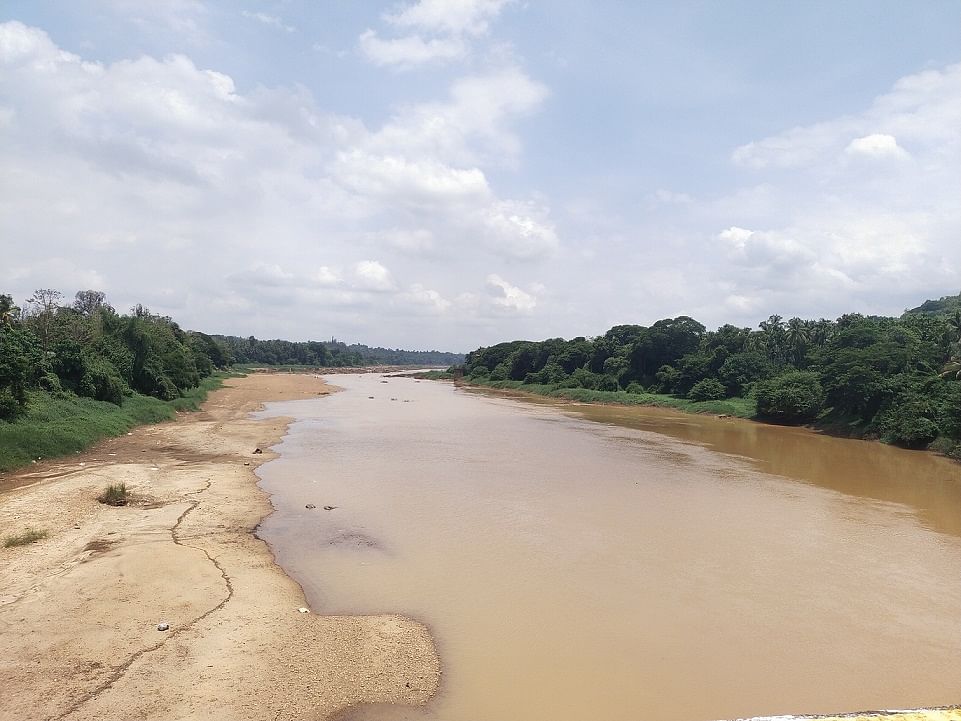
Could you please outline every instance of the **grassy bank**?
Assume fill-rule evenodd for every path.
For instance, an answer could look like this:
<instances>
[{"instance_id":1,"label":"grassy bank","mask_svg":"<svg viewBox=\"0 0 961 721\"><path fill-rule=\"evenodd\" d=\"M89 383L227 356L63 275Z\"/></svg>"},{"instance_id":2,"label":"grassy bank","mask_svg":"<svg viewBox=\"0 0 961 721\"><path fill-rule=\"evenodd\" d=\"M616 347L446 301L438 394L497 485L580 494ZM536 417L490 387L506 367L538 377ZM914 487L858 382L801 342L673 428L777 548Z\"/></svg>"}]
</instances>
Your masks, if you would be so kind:
<instances>
[{"instance_id":1,"label":"grassy bank","mask_svg":"<svg viewBox=\"0 0 961 721\"><path fill-rule=\"evenodd\" d=\"M83 450L104 438L122 435L135 426L169 420L179 411L197 411L209 392L221 386L224 380L235 375L230 373L217 373L202 381L198 387L189 390L182 397L169 401L162 401L152 397L136 394L124 398L122 406L67 394L56 395L42 391L31 391L26 413L14 422L0 422L0 472L7 471L26 465L37 458L48 459Z\"/></svg>"},{"instance_id":2,"label":"grassy bank","mask_svg":"<svg viewBox=\"0 0 961 721\"><path fill-rule=\"evenodd\" d=\"M722 400L704 401L698 402L665 394L643 393L630 393L626 391L602 391L579 388L560 388L551 385L537 384L525 384L519 381L481 381L471 380L463 382L469 385L499 389L510 389L550 397L580 402L625 405L637 405L670 408L692 413L723 415L750 418L755 415L755 401L747 398L730 398Z\"/></svg>"}]
</instances>

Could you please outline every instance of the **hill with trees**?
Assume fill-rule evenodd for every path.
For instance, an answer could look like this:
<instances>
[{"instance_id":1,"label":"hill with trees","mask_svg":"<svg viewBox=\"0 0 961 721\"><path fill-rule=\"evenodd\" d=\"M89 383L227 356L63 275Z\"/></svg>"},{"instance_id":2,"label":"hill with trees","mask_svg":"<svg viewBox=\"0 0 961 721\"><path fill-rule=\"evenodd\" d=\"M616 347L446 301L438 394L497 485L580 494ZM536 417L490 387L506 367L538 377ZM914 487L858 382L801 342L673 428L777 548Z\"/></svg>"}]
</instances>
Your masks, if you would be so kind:
<instances>
[{"instance_id":1,"label":"hill with trees","mask_svg":"<svg viewBox=\"0 0 961 721\"><path fill-rule=\"evenodd\" d=\"M812 423L839 433L872 437L913 448L933 447L961 458L961 312L949 298L928 302L898 318L846 314L835 320L806 320L773 315L754 329L725 325L712 331L688 316L659 320L650 326L618 325L599 337L506 342L472 351L465 359L464 372L467 380L496 387L514 387L568 398L614 402L651 402L716 411L724 401L731 408L751 408L745 415L779 423Z\"/></svg>"}]
</instances>

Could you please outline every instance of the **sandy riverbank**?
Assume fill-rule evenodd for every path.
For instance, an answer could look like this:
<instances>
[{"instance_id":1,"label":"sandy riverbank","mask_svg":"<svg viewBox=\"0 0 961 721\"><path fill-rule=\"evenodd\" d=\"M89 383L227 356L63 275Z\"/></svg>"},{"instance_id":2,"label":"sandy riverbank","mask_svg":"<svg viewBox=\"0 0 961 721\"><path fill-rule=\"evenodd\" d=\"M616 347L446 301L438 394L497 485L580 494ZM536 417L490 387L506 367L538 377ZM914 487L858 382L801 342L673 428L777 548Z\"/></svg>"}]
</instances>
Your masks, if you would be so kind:
<instances>
[{"instance_id":1,"label":"sandy riverbank","mask_svg":"<svg viewBox=\"0 0 961 721\"><path fill-rule=\"evenodd\" d=\"M297 612L306 603L300 588L275 565L267 546L252 533L271 507L252 470L273 456L267 449L285 433L283 420L253 421L246 416L266 401L311 397L331 391L319 378L301 375L259 374L228 381L227 386L211 395L202 412L182 415L177 421L143 428L64 461L39 464L1 479L0 528L2 537L32 527L47 530L48 537L29 546L0 549L0 719L322 719L358 702L423 703L437 688L439 662L426 628L400 616L330 617ZM137 499L128 507L114 508L98 504L94 498L109 483L125 482ZM167 632L156 630L161 620L171 624Z\"/></svg>"}]
</instances>

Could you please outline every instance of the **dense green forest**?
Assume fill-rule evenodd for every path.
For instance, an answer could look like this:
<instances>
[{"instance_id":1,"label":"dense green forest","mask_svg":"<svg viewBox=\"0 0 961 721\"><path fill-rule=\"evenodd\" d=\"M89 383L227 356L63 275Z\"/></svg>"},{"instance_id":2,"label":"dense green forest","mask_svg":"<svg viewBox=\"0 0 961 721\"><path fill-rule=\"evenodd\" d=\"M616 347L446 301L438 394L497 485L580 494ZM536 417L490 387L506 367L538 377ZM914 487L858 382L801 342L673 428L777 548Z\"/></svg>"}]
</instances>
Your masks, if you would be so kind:
<instances>
[{"instance_id":1,"label":"dense green forest","mask_svg":"<svg viewBox=\"0 0 961 721\"><path fill-rule=\"evenodd\" d=\"M215 335L214 339L225 346L233 362L244 364L285 365L298 365L320 367L355 367L371 365L396 365L447 366L463 362L464 354L433 351L413 351L377 347L373 348L359 344L348 345L335 340L320 342L316 341L294 342L283 340L259 340L251 336L247 338Z\"/></svg>"},{"instance_id":2,"label":"dense green forest","mask_svg":"<svg viewBox=\"0 0 961 721\"><path fill-rule=\"evenodd\" d=\"M676 399L676 405L732 401L731 408L749 406L758 419L787 423L812 423L839 432L872 437L914 448L930 447L961 457L961 295L927 302L897 318L847 314L833 321L772 316L754 329L725 325L713 331L688 316L659 320L649 327L620 324L598 337L508 342L475 350L465 356L464 373L470 381L497 387L517 387L572 398L626 402L654 395Z\"/></svg>"}]
</instances>

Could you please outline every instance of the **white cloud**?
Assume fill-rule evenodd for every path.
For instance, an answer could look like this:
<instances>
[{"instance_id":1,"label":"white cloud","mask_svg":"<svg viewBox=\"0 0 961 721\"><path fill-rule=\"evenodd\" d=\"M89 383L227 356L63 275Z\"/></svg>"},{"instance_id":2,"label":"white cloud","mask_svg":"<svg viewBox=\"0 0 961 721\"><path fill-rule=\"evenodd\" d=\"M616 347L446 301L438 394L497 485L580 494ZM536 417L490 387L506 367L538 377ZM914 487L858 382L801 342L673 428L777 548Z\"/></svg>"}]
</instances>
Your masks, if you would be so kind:
<instances>
[{"instance_id":1,"label":"white cloud","mask_svg":"<svg viewBox=\"0 0 961 721\"><path fill-rule=\"evenodd\" d=\"M881 299L906 296L920 298L961 284L961 207L956 200L961 194L961 64L904 77L863 111L803 127L741 146L733 154L734 163L750 170L760 182L698 209L727 229L717 234L719 256L705 258L717 275L734 282L730 297L752 299L743 312L761 309L807 313L813 308L826 315L846 311L860 299L874 312L898 312L899 306L885 306ZM751 231L730 222L749 223Z\"/></svg>"},{"instance_id":2,"label":"white cloud","mask_svg":"<svg viewBox=\"0 0 961 721\"><path fill-rule=\"evenodd\" d=\"M430 62L460 60L470 55L472 40L487 33L491 21L497 16L508 0L421 0L404 6L395 12L385 14L382 19L399 30L414 30L409 34L383 40L373 29L366 29L358 38L358 45L362 54L375 65L393 67L399 70L407 70Z\"/></svg>"},{"instance_id":3,"label":"white cloud","mask_svg":"<svg viewBox=\"0 0 961 721\"><path fill-rule=\"evenodd\" d=\"M461 38L452 37L423 39L419 34L390 39L382 39L372 30L368 29L360 35L358 41L360 49L364 56L374 64L381 66L395 66L402 70L432 61L461 59L467 55L468 47Z\"/></svg>"},{"instance_id":4,"label":"white cloud","mask_svg":"<svg viewBox=\"0 0 961 721\"><path fill-rule=\"evenodd\" d=\"M494 305L513 312L528 313L536 307L537 303L536 297L526 292L520 288L512 285L497 274L489 274L486 280L488 287L492 292Z\"/></svg>"},{"instance_id":5,"label":"white cloud","mask_svg":"<svg viewBox=\"0 0 961 721\"><path fill-rule=\"evenodd\" d=\"M444 100L398 107L380 127L367 128L359 119L326 112L303 87L240 90L228 74L199 67L184 55L96 63L61 50L44 32L17 22L0 23L0 118L0 236L10 239L0 269L0 286L19 297L51 284L71 294L75 282L105 290L118 308L145 301L156 311L173 313L186 326L216 332L301 335L304 313L325 332L376 342L370 328L384 329L373 306L411 321L395 322L386 332L410 334L409 343L428 337L424 325L458 307L458 321L444 326L448 345L471 324L490 317L490 304L461 305L457 295L483 297L484 277L469 270L493 259L546 257L560 244L545 202L500 197L487 175L486 166L516 163L521 147L511 128L514 119L537 110L547 90L513 67L456 79ZM498 308L525 307L527 294L494 305ZM171 292L154 292L152 278L166 278ZM437 264L434 269L414 265L427 255ZM38 257L60 258L58 267L40 264ZM285 315L292 303L303 312Z\"/></svg>"},{"instance_id":6,"label":"white cloud","mask_svg":"<svg viewBox=\"0 0 961 721\"><path fill-rule=\"evenodd\" d=\"M394 13L385 15L384 19L393 25L456 35L464 34L477 35L487 33L490 21L497 16L508 0L419 0Z\"/></svg>"},{"instance_id":7,"label":"white cloud","mask_svg":"<svg viewBox=\"0 0 961 721\"><path fill-rule=\"evenodd\" d=\"M908 158L907 152L899 146L895 137L891 135L875 133L852 140L844 151L851 155L859 155L877 158Z\"/></svg>"},{"instance_id":8,"label":"white cloud","mask_svg":"<svg viewBox=\"0 0 961 721\"><path fill-rule=\"evenodd\" d=\"M241 14L244 17L289 33L295 32L296 28L285 23L280 17L261 12L253 12L242 9Z\"/></svg>"},{"instance_id":9,"label":"white cloud","mask_svg":"<svg viewBox=\"0 0 961 721\"><path fill-rule=\"evenodd\" d=\"M366 260L355 263L354 270L354 274L356 285L361 288L366 290L381 291L386 291L394 289L395 285L393 279L389 270L379 262L371 260Z\"/></svg>"},{"instance_id":10,"label":"white cloud","mask_svg":"<svg viewBox=\"0 0 961 721\"><path fill-rule=\"evenodd\" d=\"M401 299L417 306L422 306L433 312L439 313L443 313L452 307L452 303L441 295L438 291L426 288L420 284L412 284L407 292L401 296Z\"/></svg>"},{"instance_id":11,"label":"white cloud","mask_svg":"<svg viewBox=\"0 0 961 721\"><path fill-rule=\"evenodd\" d=\"M845 149L853 145L853 152L896 152L899 147L894 139L898 138L912 145L932 146L938 144L956 144L958 139L953 129L961 125L961 95L958 90L961 79L961 63L938 70L927 71L900 79L890 92L878 97L866 111L803 127L797 127L776 135L740 146L731 155L735 163L755 169L774 168L803 168L837 161Z\"/></svg>"},{"instance_id":12,"label":"white cloud","mask_svg":"<svg viewBox=\"0 0 961 721\"><path fill-rule=\"evenodd\" d=\"M455 168L436 161L411 159L398 155L373 155L357 149L339 153L335 169L336 177L349 188L363 194L418 206L428 206L462 200L486 199L491 195L484 172L477 168Z\"/></svg>"},{"instance_id":13,"label":"white cloud","mask_svg":"<svg viewBox=\"0 0 961 721\"><path fill-rule=\"evenodd\" d=\"M493 246L506 256L522 260L542 259L551 255L559 248L559 242L554 228L546 219L548 215L546 209L540 208L531 203L520 203L513 201L501 201L484 210L483 222L490 232Z\"/></svg>"}]
</instances>

